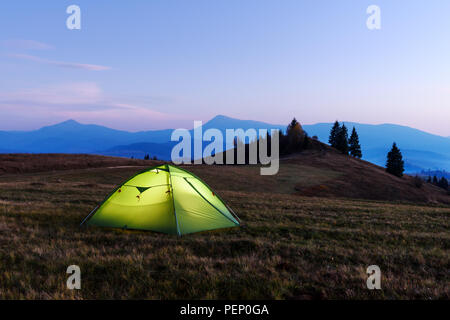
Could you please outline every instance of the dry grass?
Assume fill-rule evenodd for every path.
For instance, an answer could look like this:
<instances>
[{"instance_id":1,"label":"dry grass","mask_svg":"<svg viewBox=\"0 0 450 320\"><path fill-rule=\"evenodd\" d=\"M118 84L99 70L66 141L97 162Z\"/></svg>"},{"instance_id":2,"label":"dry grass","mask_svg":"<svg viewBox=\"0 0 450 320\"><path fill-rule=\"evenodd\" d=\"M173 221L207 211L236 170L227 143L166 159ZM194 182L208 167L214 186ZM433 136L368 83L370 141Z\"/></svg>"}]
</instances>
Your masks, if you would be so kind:
<instances>
[{"instance_id":1,"label":"dry grass","mask_svg":"<svg viewBox=\"0 0 450 320\"><path fill-rule=\"evenodd\" d=\"M444 205L396 204L377 201L305 197L294 195L296 184L307 186L313 178L324 184L343 175L330 168L307 167L295 164L285 164L278 177L261 178L256 168L199 166L191 169L217 190L244 222L244 227L189 235L181 238L155 233L78 227L79 223L115 186L136 172L138 168L97 168L0 176L0 298L53 299L123 299L138 298L161 299L337 299L445 299L449 299L449 207ZM366 267L373 264L379 265L382 271L382 291L366 290ZM66 267L72 264L80 265L82 273L82 290L66 290ZM302 172L294 179L294 172Z\"/></svg>"},{"instance_id":2,"label":"dry grass","mask_svg":"<svg viewBox=\"0 0 450 320\"><path fill-rule=\"evenodd\" d=\"M97 155L77 154L0 154L0 175L5 174L30 173L37 172L42 172L58 170L80 169L89 168L128 166L143 166L161 163L159 161L131 159L116 157L109 157Z\"/></svg>"}]
</instances>

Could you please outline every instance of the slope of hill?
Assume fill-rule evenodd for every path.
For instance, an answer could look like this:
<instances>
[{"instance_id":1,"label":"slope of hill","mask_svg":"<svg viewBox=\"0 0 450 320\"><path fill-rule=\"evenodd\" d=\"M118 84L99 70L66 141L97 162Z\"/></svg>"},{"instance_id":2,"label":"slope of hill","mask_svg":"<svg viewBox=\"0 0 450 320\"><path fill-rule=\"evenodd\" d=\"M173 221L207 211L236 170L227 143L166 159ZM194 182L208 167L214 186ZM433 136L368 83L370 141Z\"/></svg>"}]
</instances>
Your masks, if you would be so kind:
<instances>
[{"instance_id":1,"label":"slope of hill","mask_svg":"<svg viewBox=\"0 0 450 320\"><path fill-rule=\"evenodd\" d=\"M427 203L441 203L450 204L450 196L443 190L430 184L425 183L417 188L413 177L407 176L399 178L386 173L384 169L369 162L342 155L329 147L318 150L310 150L281 159L279 173L273 176L261 176L259 165L185 165L184 167L205 178L211 186L232 191L259 192L270 192L313 197L331 197L388 201L401 201ZM11 173L27 173L91 168L135 166L148 167L162 162L91 155L47 154L32 155L28 154L9 154L0 156L0 174Z\"/></svg>"},{"instance_id":2,"label":"slope of hill","mask_svg":"<svg viewBox=\"0 0 450 320\"><path fill-rule=\"evenodd\" d=\"M118 157L109 157L96 155L76 154L0 154L0 175L7 174L15 174L32 173L53 171L94 168L115 167L121 167L150 166L159 163L157 161L130 159Z\"/></svg>"},{"instance_id":3,"label":"slope of hill","mask_svg":"<svg viewBox=\"0 0 450 320\"><path fill-rule=\"evenodd\" d=\"M218 183L213 180L220 178L220 182L232 186L232 190L241 191L268 192L295 194L302 196L348 198L387 201L400 201L430 203L441 203L450 204L450 195L445 191L435 186L425 183L420 187L416 186L414 177L406 175L401 178L386 173L385 169L369 162L342 155L328 147L324 150L310 150L281 159L279 173L273 176L259 176L259 166L214 166L214 171L208 166L201 166L191 165L188 169L199 175L206 177L213 187Z\"/></svg>"}]
</instances>

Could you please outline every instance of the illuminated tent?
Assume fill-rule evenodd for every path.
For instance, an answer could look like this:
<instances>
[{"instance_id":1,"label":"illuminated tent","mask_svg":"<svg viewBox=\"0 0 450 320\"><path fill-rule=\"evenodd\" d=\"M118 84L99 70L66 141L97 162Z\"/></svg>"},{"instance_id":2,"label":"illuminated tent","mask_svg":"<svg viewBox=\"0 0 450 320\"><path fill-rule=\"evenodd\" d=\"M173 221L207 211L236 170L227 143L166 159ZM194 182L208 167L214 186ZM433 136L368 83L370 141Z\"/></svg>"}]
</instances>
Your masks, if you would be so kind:
<instances>
[{"instance_id":1,"label":"illuminated tent","mask_svg":"<svg viewBox=\"0 0 450 320\"><path fill-rule=\"evenodd\" d=\"M241 221L214 191L195 175L181 168L166 164L147 169L137 174L118 187L97 207L83 220L81 224L117 228L147 230L182 235L202 231L239 226Z\"/></svg>"}]
</instances>

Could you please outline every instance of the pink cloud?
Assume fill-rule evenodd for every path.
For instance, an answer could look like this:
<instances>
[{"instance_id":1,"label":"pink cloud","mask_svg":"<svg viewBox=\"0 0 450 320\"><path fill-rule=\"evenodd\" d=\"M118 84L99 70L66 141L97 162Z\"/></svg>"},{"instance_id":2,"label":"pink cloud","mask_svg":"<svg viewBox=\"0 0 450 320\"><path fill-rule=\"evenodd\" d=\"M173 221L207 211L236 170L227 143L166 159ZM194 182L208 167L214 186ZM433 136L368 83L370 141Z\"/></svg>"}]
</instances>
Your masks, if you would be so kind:
<instances>
[{"instance_id":1,"label":"pink cloud","mask_svg":"<svg viewBox=\"0 0 450 320\"><path fill-rule=\"evenodd\" d=\"M10 54L9 56L14 58L23 59L35 62L40 63L57 66L58 67L68 68L81 69L93 71L103 71L111 69L111 67L99 65L90 64L86 64L67 62L56 61L43 59L35 56L24 54Z\"/></svg>"},{"instance_id":2,"label":"pink cloud","mask_svg":"<svg viewBox=\"0 0 450 320\"><path fill-rule=\"evenodd\" d=\"M27 50L49 50L54 48L54 47L48 44L42 42L31 40L26 40L19 39L15 40L7 40L2 42L3 45L10 48L20 49Z\"/></svg>"}]
</instances>

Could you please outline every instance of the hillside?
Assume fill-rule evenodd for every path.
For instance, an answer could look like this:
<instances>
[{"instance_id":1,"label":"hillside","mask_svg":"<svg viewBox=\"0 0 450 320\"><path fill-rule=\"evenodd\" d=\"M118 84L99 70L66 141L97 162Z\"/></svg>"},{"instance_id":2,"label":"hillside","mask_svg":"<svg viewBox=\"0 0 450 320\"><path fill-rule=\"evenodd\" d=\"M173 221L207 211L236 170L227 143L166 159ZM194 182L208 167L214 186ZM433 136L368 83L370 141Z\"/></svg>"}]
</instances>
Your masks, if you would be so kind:
<instances>
[{"instance_id":1,"label":"hillside","mask_svg":"<svg viewBox=\"0 0 450 320\"><path fill-rule=\"evenodd\" d=\"M222 182L228 182L232 190L243 191L284 193L312 197L332 197L401 202L418 202L432 204L442 203L450 204L450 195L443 190L430 184L424 183L420 188L416 187L413 176L404 175L402 179L386 173L385 169L366 161L343 155L328 147L323 150L310 150L281 159L279 173L273 176L259 176L259 166L224 166L218 165L213 169L207 166L187 166L189 170L205 177L214 186L215 180L220 178Z\"/></svg>"},{"instance_id":2,"label":"hillside","mask_svg":"<svg viewBox=\"0 0 450 320\"><path fill-rule=\"evenodd\" d=\"M208 183L233 209L243 222L243 227L187 235L181 238L164 234L92 227L80 228L79 223L116 186L142 168L134 165L148 163L136 160L120 164L117 159L94 162L104 167L88 168L94 158L85 155L73 162L68 155L15 155L27 173L0 174L0 257L2 264L0 271L0 299L449 299L447 278L450 206L347 199L330 196L396 196L380 189L388 184L390 192L400 192L398 201L416 200L406 194L414 191L408 178L398 179L384 175L378 167L331 153L320 154L306 153L283 160L278 177L261 177L257 166L186 166ZM366 267L373 264L379 265L382 271L382 290L366 290ZM82 271L82 290L68 290L64 287L67 280L66 267L73 264L79 265ZM42 163L67 163L56 171ZM0 163L5 168L17 166L11 159ZM337 182L349 192L332 187ZM360 194L357 188L363 188L365 183L370 184ZM354 170L347 169L347 164L353 164ZM372 181L376 172L379 180Z\"/></svg>"},{"instance_id":3,"label":"hillside","mask_svg":"<svg viewBox=\"0 0 450 320\"><path fill-rule=\"evenodd\" d=\"M361 199L388 201L397 201L435 204L439 203L450 204L450 196L444 190L429 184L425 183L419 188L415 186L413 177L406 175L400 178L387 174L384 169L368 162L342 155L331 148L315 141L315 149L310 150L281 159L279 173L273 176L261 176L257 165L248 166L242 165L216 165L212 166L202 165L184 165L184 167L202 177L212 186L238 191L253 192L271 192L311 197L323 197ZM161 163L160 161L145 160L89 155L39 154L35 155L25 154L0 155L0 174L21 173L31 173L61 170L119 167L136 167L136 170Z\"/></svg>"},{"instance_id":4,"label":"hillside","mask_svg":"<svg viewBox=\"0 0 450 320\"><path fill-rule=\"evenodd\" d=\"M128 159L117 157L110 157L93 155L79 154L0 154L0 175L5 174L32 173L64 170L111 167L132 166L146 166L153 165L160 162L145 160Z\"/></svg>"}]
</instances>

